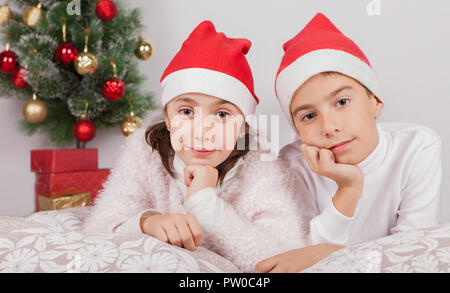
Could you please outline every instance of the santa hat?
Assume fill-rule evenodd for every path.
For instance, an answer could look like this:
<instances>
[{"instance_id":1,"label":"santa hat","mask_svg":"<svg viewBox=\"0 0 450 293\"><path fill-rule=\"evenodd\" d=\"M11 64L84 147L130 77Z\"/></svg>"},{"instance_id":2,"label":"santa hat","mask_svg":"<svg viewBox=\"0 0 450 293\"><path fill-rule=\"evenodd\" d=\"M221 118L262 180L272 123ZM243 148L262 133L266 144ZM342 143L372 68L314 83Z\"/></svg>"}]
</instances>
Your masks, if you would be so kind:
<instances>
[{"instance_id":1,"label":"santa hat","mask_svg":"<svg viewBox=\"0 0 450 293\"><path fill-rule=\"evenodd\" d=\"M252 73L245 56L251 47L251 42L246 39L227 38L224 33L217 33L212 22L204 21L198 25L184 42L181 49L172 60L161 77L162 92L161 103L163 107L171 100L180 94L189 93L200 93L217 97L228 101L239 107L245 116L253 114L259 101L254 92L254 87Z\"/></svg>"},{"instance_id":2,"label":"santa hat","mask_svg":"<svg viewBox=\"0 0 450 293\"><path fill-rule=\"evenodd\" d=\"M351 77L355 79L368 88L380 101L382 96L378 79L376 74L365 55L353 41L341 33L326 16L321 13L317 13L311 21L293 38L285 43L283 46L285 53L283 57L276 78L275 85L276 94L282 108L290 124L295 128L290 111L291 100L296 90L306 81L314 75L323 72L331 71L338 72Z\"/></svg>"}]
</instances>

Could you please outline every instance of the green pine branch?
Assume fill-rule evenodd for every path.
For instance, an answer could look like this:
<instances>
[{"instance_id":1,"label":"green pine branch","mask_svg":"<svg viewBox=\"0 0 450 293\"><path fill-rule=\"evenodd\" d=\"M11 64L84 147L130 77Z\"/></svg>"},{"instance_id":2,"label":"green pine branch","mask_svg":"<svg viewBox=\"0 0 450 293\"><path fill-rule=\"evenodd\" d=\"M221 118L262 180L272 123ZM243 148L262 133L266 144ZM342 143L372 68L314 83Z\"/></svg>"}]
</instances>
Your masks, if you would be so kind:
<instances>
[{"instance_id":1,"label":"green pine branch","mask_svg":"<svg viewBox=\"0 0 450 293\"><path fill-rule=\"evenodd\" d=\"M15 17L1 27L0 42L5 45L8 40L11 48L17 55L20 65L28 68L25 78L31 87L24 89L18 89L12 84L10 74L0 73L0 86L4 97L25 100L31 99L33 91L46 105L48 114L44 121L36 125L24 120L20 121L20 130L27 135L38 133L48 133L50 140L58 147L76 143L73 133L73 126L85 111L85 100L89 104L87 117L95 123L97 129L117 127L120 132L120 124L125 116L129 116L131 110L138 116L142 116L148 110L154 107L152 94L142 89L145 78L138 70L138 60L134 54L139 38L143 30L140 11L136 9L128 9L119 1L114 1L118 8L118 14L112 21L104 22L95 15L95 6L97 1L81 0L81 15L67 15L67 2L59 0L10 0L10 7ZM90 28L88 51L98 57L99 67L93 75L80 76L72 64L64 65L56 60L55 51L58 44L62 42L62 19L66 22L66 38L76 46L79 52L83 52L85 40L84 28ZM110 101L103 97L102 92L103 83L114 75L111 59L116 64L117 75L126 85L125 95L119 101ZM43 17L36 28L31 28L24 24L22 16L27 8L42 2ZM131 98L133 103L132 110L127 98Z\"/></svg>"}]
</instances>

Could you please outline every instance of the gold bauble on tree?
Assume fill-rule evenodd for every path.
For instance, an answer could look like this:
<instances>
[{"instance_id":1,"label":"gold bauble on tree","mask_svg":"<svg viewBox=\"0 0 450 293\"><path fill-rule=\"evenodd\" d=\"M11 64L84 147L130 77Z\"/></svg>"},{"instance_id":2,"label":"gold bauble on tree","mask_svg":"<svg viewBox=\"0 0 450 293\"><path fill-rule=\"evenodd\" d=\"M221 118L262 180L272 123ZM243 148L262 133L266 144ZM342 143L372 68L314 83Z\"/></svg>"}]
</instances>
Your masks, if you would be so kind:
<instances>
[{"instance_id":1,"label":"gold bauble on tree","mask_svg":"<svg viewBox=\"0 0 450 293\"><path fill-rule=\"evenodd\" d=\"M141 119L132 112L131 111L130 116L126 116L123 120L121 124L121 129L122 133L124 136L128 136L134 132L139 128L140 128L142 124Z\"/></svg>"},{"instance_id":2,"label":"gold bauble on tree","mask_svg":"<svg viewBox=\"0 0 450 293\"><path fill-rule=\"evenodd\" d=\"M10 9L7 4L3 5L0 5L0 25L6 24L9 20L13 18L13 14L11 10Z\"/></svg>"},{"instance_id":3,"label":"gold bauble on tree","mask_svg":"<svg viewBox=\"0 0 450 293\"><path fill-rule=\"evenodd\" d=\"M85 44L84 51L78 55L74 61L74 66L76 70L80 75L84 75L91 74L95 73L98 67L99 63L97 57L93 54L88 52L88 48L89 28L85 28Z\"/></svg>"},{"instance_id":4,"label":"gold bauble on tree","mask_svg":"<svg viewBox=\"0 0 450 293\"><path fill-rule=\"evenodd\" d=\"M153 56L154 52L154 48L153 44L149 41L148 40L144 40L141 38L140 37L135 51L135 53L136 57L142 60L147 60L151 58Z\"/></svg>"},{"instance_id":5,"label":"gold bauble on tree","mask_svg":"<svg viewBox=\"0 0 450 293\"><path fill-rule=\"evenodd\" d=\"M74 65L77 72L81 75L86 75L95 73L98 67L98 61L97 57L93 54L88 52L81 52L77 57L74 62Z\"/></svg>"},{"instance_id":6,"label":"gold bauble on tree","mask_svg":"<svg viewBox=\"0 0 450 293\"><path fill-rule=\"evenodd\" d=\"M47 108L45 104L45 103L38 99L35 93L33 93L33 97L24 104L23 109L23 115L26 121L33 124L38 124L45 120L45 119L47 115Z\"/></svg>"},{"instance_id":7,"label":"gold bauble on tree","mask_svg":"<svg viewBox=\"0 0 450 293\"><path fill-rule=\"evenodd\" d=\"M23 15L23 21L27 26L32 27L36 27L41 19L43 14L42 8L41 10L42 5L40 2L37 6L33 6L26 9Z\"/></svg>"}]
</instances>

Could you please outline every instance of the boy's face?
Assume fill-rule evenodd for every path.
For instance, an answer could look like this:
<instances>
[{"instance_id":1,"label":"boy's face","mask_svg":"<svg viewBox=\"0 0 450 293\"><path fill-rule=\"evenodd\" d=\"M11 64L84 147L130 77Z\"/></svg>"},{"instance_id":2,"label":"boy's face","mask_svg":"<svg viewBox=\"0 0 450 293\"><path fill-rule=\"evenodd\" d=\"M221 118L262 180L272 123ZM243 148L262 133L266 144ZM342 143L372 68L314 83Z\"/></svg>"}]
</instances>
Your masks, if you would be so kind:
<instances>
[{"instance_id":1,"label":"boy's face","mask_svg":"<svg viewBox=\"0 0 450 293\"><path fill-rule=\"evenodd\" d=\"M290 107L290 111L301 141L305 144L328 149L333 152L336 163L357 164L364 160L375 148L378 142L378 134L376 126L376 119L381 113L383 105L373 94L367 92L365 88L356 80L339 73L314 75L298 88L293 97Z\"/></svg>"}]
</instances>

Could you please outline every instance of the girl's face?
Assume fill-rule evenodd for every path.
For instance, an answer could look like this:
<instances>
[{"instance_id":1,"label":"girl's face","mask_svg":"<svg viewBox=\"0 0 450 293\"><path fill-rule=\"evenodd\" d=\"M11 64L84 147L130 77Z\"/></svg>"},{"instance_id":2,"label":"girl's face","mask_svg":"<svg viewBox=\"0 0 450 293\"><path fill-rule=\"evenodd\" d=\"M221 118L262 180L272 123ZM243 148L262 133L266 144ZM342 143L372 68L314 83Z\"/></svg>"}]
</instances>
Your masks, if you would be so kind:
<instances>
[{"instance_id":1,"label":"girl's face","mask_svg":"<svg viewBox=\"0 0 450 293\"><path fill-rule=\"evenodd\" d=\"M245 135L244 127L244 117L240 109L233 104L222 99L207 95L198 93L188 93L180 95L173 99L166 105L165 118L166 124L170 132L171 144L176 153L186 165L192 165L196 164L216 167L227 159L234 149L238 138Z\"/></svg>"},{"instance_id":2,"label":"girl's face","mask_svg":"<svg viewBox=\"0 0 450 293\"><path fill-rule=\"evenodd\" d=\"M374 149L378 142L378 134L376 126L376 119L381 113L383 105L372 93L368 94L363 86L353 79L341 74L319 74L312 77L299 88L294 95L291 103L290 110L301 141L308 145L329 149L333 152L337 163L356 164L365 159Z\"/></svg>"}]
</instances>

